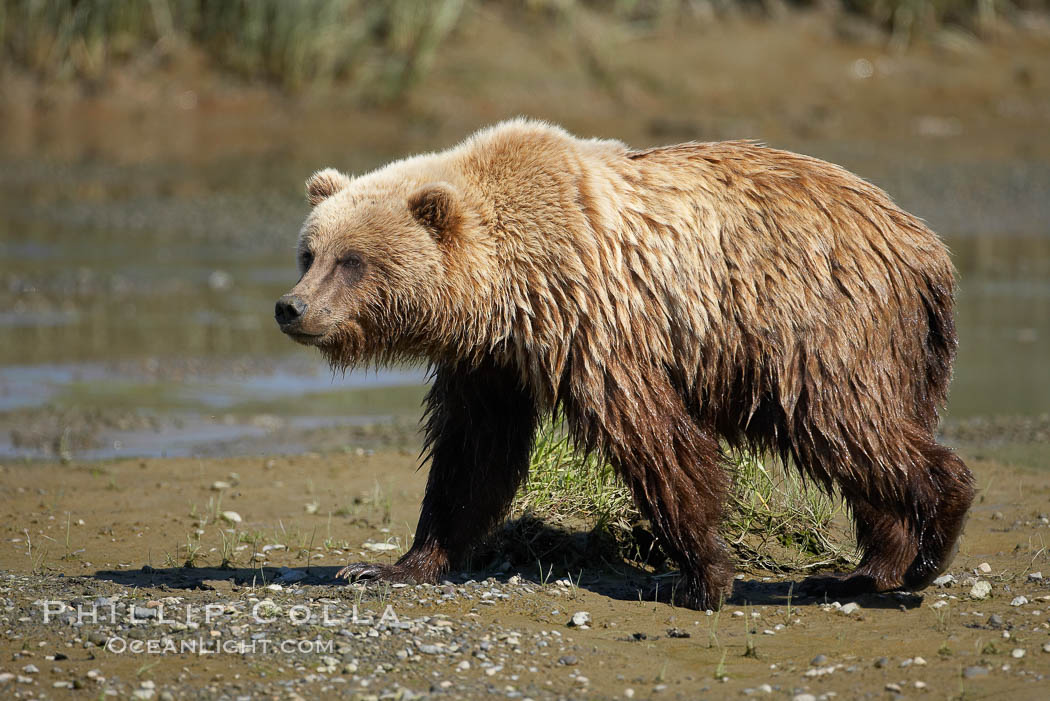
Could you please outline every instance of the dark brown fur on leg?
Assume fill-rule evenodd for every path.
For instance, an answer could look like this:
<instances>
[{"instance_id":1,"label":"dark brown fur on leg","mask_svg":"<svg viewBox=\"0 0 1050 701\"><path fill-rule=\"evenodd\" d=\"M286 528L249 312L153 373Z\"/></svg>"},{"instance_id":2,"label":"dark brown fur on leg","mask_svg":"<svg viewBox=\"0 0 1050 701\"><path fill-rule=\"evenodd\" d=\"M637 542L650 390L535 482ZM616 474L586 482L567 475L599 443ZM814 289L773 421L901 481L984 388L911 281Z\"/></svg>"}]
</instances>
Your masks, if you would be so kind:
<instances>
[{"instance_id":1,"label":"dark brown fur on leg","mask_svg":"<svg viewBox=\"0 0 1050 701\"><path fill-rule=\"evenodd\" d=\"M575 399L566 403L570 426L579 440L589 447L598 447L627 483L641 512L653 525L665 551L681 568L682 580L676 591L677 603L696 609L716 609L730 593L732 567L718 532L728 483L718 442L698 427L668 383L662 384L654 373L624 372L606 375L604 390L608 400L599 411Z\"/></svg>"},{"instance_id":2,"label":"dark brown fur on leg","mask_svg":"<svg viewBox=\"0 0 1050 701\"><path fill-rule=\"evenodd\" d=\"M904 580L904 573L915 557L917 550L914 534L907 521L897 514L876 507L859 495L848 499L854 522L857 544L862 553L861 561L855 570L847 574L814 576L803 583L803 593L838 597L855 596L867 593L891 591L900 588Z\"/></svg>"},{"instance_id":3,"label":"dark brown fur on leg","mask_svg":"<svg viewBox=\"0 0 1050 701\"><path fill-rule=\"evenodd\" d=\"M807 580L804 586L806 593L845 596L899 589L918 590L927 586L948 567L954 555L967 510L973 498L972 476L961 460L948 449L938 444L923 430L909 428L903 432L911 457L904 469L906 477L898 482L872 483L844 486L844 495L853 513L858 543L863 555L858 568L848 575L816 577Z\"/></svg>"},{"instance_id":4,"label":"dark brown fur on leg","mask_svg":"<svg viewBox=\"0 0 1050 701\"><path fill-rule=\"evenodd\" d=\"M974 491L972 474L962 461L949 449L936 443L931 437L920 438L919 446L932 479L936 498L936 507L920 520L919 545L917 554L904 576L904 588L915 590L924 588L948 568L957 550L957 543L965 522L966 514L974 496Z\"/></svg>"},{"instance_id":5,"label":"dark brown fur on leg","mask_svg":"<svg viewBox=\"0 0 1050 701\"><path fill-rule=\"evenodd\" d=\"M537 420L534 399L521 386L516 375L486 359L478 368L464 365L440 368L427 398L428 412L425 437L432 462L413 547L394 565L360 563L348 565L337 575L348 579L377 578L396 581L435 582L503 517L516 491L526 476Z\"/></svg>"}]
</instances>

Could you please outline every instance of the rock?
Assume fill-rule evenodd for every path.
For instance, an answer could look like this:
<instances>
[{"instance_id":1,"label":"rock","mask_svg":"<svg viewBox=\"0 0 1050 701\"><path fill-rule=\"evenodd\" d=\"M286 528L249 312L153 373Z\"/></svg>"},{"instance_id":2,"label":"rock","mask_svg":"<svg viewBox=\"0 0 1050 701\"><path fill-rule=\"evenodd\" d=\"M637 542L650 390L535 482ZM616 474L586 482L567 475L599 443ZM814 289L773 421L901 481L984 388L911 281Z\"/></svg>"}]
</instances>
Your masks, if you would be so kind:
<instances>
[{"instance_id":1,"label":"rock","mask_svg":"<svg viewBox=\"0 0 1050 701\"><path fill-rule=\"evenodd\" d=\"M137 619L153 619L158 618L159 612L157 608L149 607L135 606L133 609L133 616Z\"/></svg>"},{"instance_id":2,"label":"rock","mask_svg":"<svg viewBox=\"0 0 1050 701\"><path fill-rule=\"evenodd\" d=\"M573 655L566 655L559 658L558 662L562 665L567 666L575 666L578 662L578 658Z\"/></svg>"},{"instance_id":3,"label":"rock","mask_svg":"<svg viewBox=\"0 0 1050 701\"><path fill-rule=\"evenodd\" d=\"M459 662L457 666L457 671L464 672L469 670L471 666L470 662L466 660L462 660L464 661Z\"/></svg>"},{"instance_id":4,"label":"rock","mask_svg":"<svg viewBox=\"0 0 1050 701\"><path fill-rule=\"evenodd\" d=\"M985 599L990 595L992 588L990 583L984 580L978 580L973 585L970 591L970 596L975 599Z\"/></svg>"},{"instance_id":5,"label":"rock","mask_svg":"<svg viewBox=\"0 0 1050 701\"><path fill-rule=\"evenodd\" d=\"M1010 606L1017 607L1025 605L1029 603L1029 601L1024 595L1019 595L1012 600Z\"/></svg>"},{"instance_id":6,"label":"rock","mask_svg":"<svg viewBox=\"0 0 1050 701\"><path fill-rule=\"evenodd\" d=\"M225 511L221 513L221 518L229 523L233 524L237 524L242 522L242 518L240 514L234 511Z\"/></svg>"},{"instance_id":7,"label":"rock","mask_svg":"<svg viewBox=\"0 0 1050 701\"><path fill-rule=\"evenodd\" d=\"M887 683L884 688L892 693L898 693L896 694L902 693L902 689L900 685L895 683Z\"/></svg>"},{"instance_id":8,"label":"rock","mask_svg":"<svg viewBox=\"0 0 1050 701\"><path fill-rule=\"evenodd\" d=\"M947 601L942 599L935 602L929 606L933 609L939 609L949 605Z\"/></svg>"},{"instance_id":9,"label":"rock","mask_svg":"<svg viewBox=\"0 0 1050 701\"><path fill-rule=\"evenodd\" d=\"M810 666L816 667L819 666L826 665L828 661L827 655L819 654L813 658L810 662Z\"/></svg>"},{"instance_id":10,"label":"rock","mask_svg":"<svg viewBox=\"0 0 1050 701\"><path fill-rule=\"evenodd\" d=\"M682 639L683 638L690 638L691 634L683 629L677 628L671 628L667 630L667 636L670 638Z\"/></svg>"},{"instance_id":11,"label":"rock","mask_svg":"<svg viewBox=\"0 0 1050 701\"><path fill-rule=\"evenodd\" d=\"M228 272L221 270L214 270L209 274L208 281L209 287L214 291L225 291L231 288L233 281L232 277Z\"/></svg>"},{"instance_id":12,"label":"rock","mask_svg":"<svg viewBox=\"0 0 1050 701\"><path fill-rule=\"evenodd\" d=\"M580 611L573 614L568 624L569 625L575 627L581 627L588 626L591 622L591 617L588 611Z\"/></svg>"},{"instance_id":13,"label":"rock","mask_svg":"<svg viewBox=\"0 0 1050 701\"><path fill-rule=\"evenodd\" d=\"M382 542L381 543L369 542L362 545L363 548L372 551L380 552L396 550L399 547L395 544Z\"/></svg>"},{"instance_id":14,"label":"rock","mask_svg":"<svg viewBox=\"0 0 1050 701\"><path fill-rule=\"evenodd\" d=\"M219 480L212 483L211 488L214 491L221 491L225 490L230 489L232 485L228 482Z\"/></svg>"},{"instance_id":15,"label":"rock","mask_svg":"<svg viewBox=\"0 0 1050 701\"><path fill-rule=\"evenodd\" d=\"M1042 581L1043 577L1042 573L1039 571L1033 572L1028 574L1027 578L1029 581L1038 582Z\"/></svg>"},{"instance_id":16,"label":"rock","mask_svg":"<svg viewBox=\"0 0 1050 701\"><path fill-rule=\"evenodd\" d=\"M986 574L991 573L992 569L988 562L981 562L976 569L980 573Z\"/></svg>"},{"instance_id":17,"label":"rock","mask_svg":"<svg viewBox=\"0 0 1050 701\"><path fill-rule=\"evenodd\" d=\"M1026 653L1026 650L1022 648L1016 648L1012 650L1011 655L1014 659L1020 659L1024 657Z\"/></svg>"},{"instance_id":18,"label":"rock","mask_svg":"<svg viewBox=\"0 0 1050 701\"><path fill-rule=\"evenodd\" d=\"M918 690L923 690L927 688L927 684L924 682L920 680L916 680L914 683L914 687Z\"/></svg>"},{"instance_id":19,"label":"rock","mask_svg":"<svg viewBox=\"0 0 1050 701\"><path fill-rule=\"evenodd\" d=\"M950 587L955 581L954 575L949 574L945 574L940 576L933 580L932 585L939 587Z\"/></svg>"},{"instance_id":20,"label":"rock","mask_svg":"<svg viewBox=\"0 0 1050 701\"><path fill-rule=\"evenodd\" d=\"M838 611L840 614L848 616L860 610L861 607L857 603L853 602L849 602L841 607Z\"/></svg>"},{"instance_id":21,"label":"rock","mask_svg":"<svg viewBox=\"0 0 1050 701\"><path fill-rule=\"evenodd\" d=\"M154 689L140 688L132 692L131 697L137 701L149 701L154 695Z\"/></svg>"},{"instance_id":22,"label":"rock","mask_svg":"<svg viewBox=\"0 0 1050 701\"><path fill-rule=\"evenodd\" d=\"M989 674L989 668L982 666L971 666L963 669L963 677L967 679L971 679L986 676Z\"/></svg>"},{"instance_id":23,"label":"rock","mask_svg":"<svg viewBox=\"0 0 1050 701\"><path fill-rule=\"evenodd\" d=\"M755 688L759 692L768 694L772 694L773 690L772 686L768 684L762 684Z\"/></svg>"},{"instance_id":24,"label":"rock","mask_svg":"<svg viewBox=\"0 0 1050 701\"><path fill-rule=\"evenodd\" d=\"M988 624L993 627L1000 627L1004 624L1004 620L997 614L992 614L988 620Z\"/></svg>"},{"instance_id":25,"label":"rock","mask_svg":"<svg viewBox=\"0 0 1050 701\"><path fill-rule=\"evenodd\" d=\"M792 701L816 701L816 697L814 695L806 693L798 694L792 697Z\"/></svg>"},{"instance_id":26,"label":"rock","mask_svg":"<svg viewBox=\"0 0 1050 701\"><path fill-rule=\"evenodd\" d=\"M920 666L928 664L924 658L920 656L915 656L912 661L915 666Z\"/></svg>"},{"instance_id":27,"label":"rock","mask_svg":"<svg viewBox=\"0 0 1050 701\"><path fill-rule=\"evenodd\" d=\"M883 668L888 664L889 660L887 657L881 657L876 659L874 663L874 668Z\"/></svg>"},{"instance_id":28,"label":"rock","mask_svg":"<svg viewBox=\"0 0 1050 701\"><path fill-rule=\"evenodd\" d=\"M26 664L21 670L26 674L36 674L40 672L37 666L33 664Z\"/></svg>"},{"instance_id":29,"label":"rock","mask_svg":"<svg viewBox=\"0 0 1050 701\"><path fill-rule=\"evenodd\" d=\"M1045 653L1050 653L1050 642L1046 643L1044 643L1042 647L1042 651Z\"/></svg>"}]
</instances>

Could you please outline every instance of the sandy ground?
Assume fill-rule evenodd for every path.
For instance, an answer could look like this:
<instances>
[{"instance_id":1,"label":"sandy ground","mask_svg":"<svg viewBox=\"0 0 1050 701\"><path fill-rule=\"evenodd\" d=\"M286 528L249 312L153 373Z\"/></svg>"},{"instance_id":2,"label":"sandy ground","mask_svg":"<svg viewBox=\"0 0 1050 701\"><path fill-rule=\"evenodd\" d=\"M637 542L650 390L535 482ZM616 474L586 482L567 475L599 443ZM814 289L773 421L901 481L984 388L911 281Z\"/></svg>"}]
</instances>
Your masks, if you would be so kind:
<instances>
[{"instance_id":1,"label":"sandy ground","mask_svg":"<svg viewBox=\"0 0 1050 701\"><path fill-rule=\"evenodd\" d=\"M1043 473L971 458L981 489L948 582L917 594L897 593L837 602L791 597L798 578L744 571L723 611L712 615L641 599L654 581L642 572L599 566L574 574L524 561L458 574L442 586L347 586L333 581L335 571L348 560L393 558L410 543L425 477L409 450L266 458L162 459L80 464L8 464L0 468L4 526L0 548L2 624L0 679L6 693L27 697L114 694L120 697L203 698L265 695L279 697L500 694L510 697L711 698L745 695L804 698L914 696L937 698L1043 698L1050 670L1050 585L1046 541L1050 535L1050 488ZM588 628L568 625L573 613L589 612Z\"/></svg>"}]
</instances>

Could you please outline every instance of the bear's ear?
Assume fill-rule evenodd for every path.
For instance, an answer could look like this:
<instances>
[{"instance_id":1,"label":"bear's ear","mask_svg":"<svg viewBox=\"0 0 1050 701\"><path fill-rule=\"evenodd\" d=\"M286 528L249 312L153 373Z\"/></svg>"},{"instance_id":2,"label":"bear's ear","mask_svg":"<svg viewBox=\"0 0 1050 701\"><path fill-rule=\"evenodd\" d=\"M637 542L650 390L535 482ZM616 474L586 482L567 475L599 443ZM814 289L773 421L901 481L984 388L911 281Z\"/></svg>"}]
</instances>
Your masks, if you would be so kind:
<instances>
[{"instance_id":1,"label":"bear's ear","mask_svg":"<svg viewBox=\"0 0 1050 701\"><path fill-rule=\"evenodd\" d=\"M345 188L350 184L350 180L347 176L332 168L326 168L315 173L307 180L306 185L307 200L311 206L317 206L321 202Z\"/></svg>"},{"instance_id":2,"label":"bear's ear","mask_svg":"<svg viewBox=\"0 0 1050 701\"><path fill-rule=\"evenodd\" d=\"M443 182L428 183L412 194L408 200L408 207L413 217L430 232L437 241L447 241L459 228L462 216L457 194L450 184Z\"/></svg>"}]
</instances>

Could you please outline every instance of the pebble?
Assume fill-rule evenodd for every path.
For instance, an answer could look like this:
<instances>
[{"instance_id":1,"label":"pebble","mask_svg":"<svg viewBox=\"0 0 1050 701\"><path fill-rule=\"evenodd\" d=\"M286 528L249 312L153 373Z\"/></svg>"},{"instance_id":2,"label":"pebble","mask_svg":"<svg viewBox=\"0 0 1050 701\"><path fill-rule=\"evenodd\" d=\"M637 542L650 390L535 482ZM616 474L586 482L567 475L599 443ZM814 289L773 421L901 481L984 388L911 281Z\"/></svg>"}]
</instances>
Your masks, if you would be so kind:
<instances>
[{"instance_id":1,"label":"pebble","mask_svg":"<svg viewBox=\"0 0 1050 701\"><path fill-rule=\"evenodd\" d=\"M857 603L853 602L849 602L841 607L838 611L840 614L848 616L860 610L861 607Z\"/></svg>"},{"instance_id":2,"label":"pebble","mask_svg":"<svg viewBox=\"0 0 1050 701\"><path fill-rule=\"evenodd\" d=\"M587 627L591 622L591 617L588 611L578 611L572 615L568 625L574 627Z\"/></svg>"},{"instance_id":3,"label":"pebble","mask_svg":"<svg viewBox=\"0 0 1050 701\"><path fill-rule=\"evenodd\" d=\"M974 583L970 591L970 596L975 599L984 599L988 597L991 592L992 588L989 582L983 580L979 580Z\"/></svg>"},{"instance_id":4,"label":"pebble","mask_svg":"<svg viewBox=\"0 0 1050 701\"><path fill-rule=\"evenodd\" d=\"M978 677L987 676L989 673L989 668L982 666L971 666L963 669L963 677L967 679L972 679Z\"/></svg>"},{"instance_id":5,"label":"pebble","mask_svg":"<svg viewBox=\"0 0 1050 701\"><path fill-rule=\"evenodd\" d=\"M939 587L950 587L954 583L955 579L953 575L949 574L945 574L940 576L933 580L932 585Z\"/></svg>"},{"instance_id":6,"label":"pebble","mask_svg":"<svg viewBox=\"0 0 1050 701\"><path fill-rule=\"evenodd\" d=\"M1024 657L1026 653L1025 649L1021 648L1016 648L1011 651L1011 656L1016 659L1020 659Z\"/></svg>"},{"instance_id":7,"label":"pebble","mask_svg":"<svg viewBox=\"0 0 1050 701\"><path fill-rule=\"evenodd\" d=\"M887 683L884 688L888 691L895 693L901 693L902 689L900 685L895 683Z\"/></svg>"},{"instance_id":8,"label":"pebble","mask_svg":"<svg viewBox=\"0 0 1050 701\"><path fill-rule=\"evenodd\" d=\"M377 552L383 552L397 550L399 545L393 543L379 542L368 542L361 545L364 549Z\"/></svg>"},{"instance_id":9,"label":"pebble","mask_svg":"<svg viewBox=\"0 0 1050 701\"><path fill-rule=\"evenodd\" d=\"M1033 572L1028 574L1027 579L1030 581L1037 582L1042 581L1043 577L1042 572L1036 571L1038 572Z\"/></svg>"},{"instance_id":10,"label":"pebble","mask_svg":"<svg viewBox=\"0 0 1050 701\"><path fill-rule=\"evenodd\" d=\"M792 697L792 701L816 701L816 697L811 694L804 693L802 694L798 694Z\"/></svg>"},{"instance_id":11,"label":"pebble","mask_svg":"<svg viewBox=\"0 0 1050 701\"><path fill-rule=\"evenodd\" d=\"M578 658L573 655L567 655L559 658L558 662L562 665L569 666L575 666L578 662Z\"/></svg>"},{"instance_id":12,"label":"pebble","mask_svg":"<svg viewBox=\"0 0 1050 701\"><path fill-rule=\"evenodd\" d=\"M883 668L888 664L889 660L887 657L881 657L876 659L874 663L874 668Z\"/></svg>"},{"instance_id":13,"label":"pebble","mask_svg":"<svg viewBox=\"0 0 1050 701\"><path fill-rule=\"evenodd\" d=\"M236 524L241 523L243 519L239 513L234 511L224 511L221 515L222 519L230 523Z\"/></svg>"},{"instance_id":14,"label":"pebble","mask_svg":"<svg viewBox=\"0 0 1050 701\"><path fill-rule=\"evenodd\" d=\"M942 599L935 602L931 605L931 609L939 609L948 606L948 602Z\"/></svg>"},{"instance_id":15,"label":"pebble","mask_svg":"<svg viewBox=\"0 0 1050 701\"><path fill-rule=\"evenodd\" d=\"M1016 607L1022 606L1029 603L1029 601L1024 595L1019 595L1012 600L1010 605Z\"/></svg>"},{"instance_id":16,"label":"pebble","mask_svg":"<svg viewBox=\"0 0 1050 701\"><path fill-rule=\"evenodd\" d=\"M1044 643L1042 647L1042 651L1045 653L1050 653L1050 642L1046 643Z\"/></svg>"},{"instance_id":17,"label":"pebble","mask_svg":"<svg viewBox=\"0 0 1050 701\"><path fill-rule=\"evenodd\" d=\"M981 573L986 574L991 573L992 569L988 562L981 562L976 569Z\"/></svg>"},{"instance_id":18,"label":"pebble","mask_svg":"<svg viewBox=\"0 0 1050 701\"><path fill-rule=\"evenodd\" d=\"M996 627L1000 627L1004 624L1004 620L997 614L993 614L989 616L988 623L991 626Z\"/></svg>"},{"instance_id":19,"label":"pebble","mask_svg":"<svg viewBox=\"0 0 1050 701\"><path fill-rule=\"evenodd\" d=\"M626 688L624 691L624 697L630 699L634 697L635 693L634 689L632 688Z\"/></svg>"},{"instance_id":20,"label":"pebble","mask_svg":"<svg viewBox=\"0 0 1050 701\"><path fill-rule=\"evenodd\" d=\"M827 655L819 654L813 658L810 662L810 666L819 666L827 664L828 660Z\"/></svg>"},{"instance_id":21,"label":"pebble","mask_svg":"<svg viewBox=\"0 0 1050 701\"><path fill-rule=\"evenodd\" d=\"M37 666L33 664L26 664L21 670L26 674L36 674L40 671Z\"/></svg>"},{"instance_id":22,"label":"pebble","mask_svg":"<svg viewBox=\"0 0 1050 701\"><path fill-rule=\"evenodd\" d=\"M923 690L927 688L927 684L923 681L917 679L914 683L914 687L919 690Z\"/></svg>"}]
</instances>

